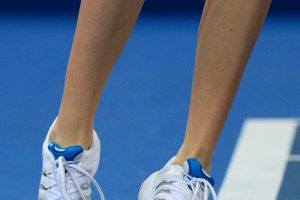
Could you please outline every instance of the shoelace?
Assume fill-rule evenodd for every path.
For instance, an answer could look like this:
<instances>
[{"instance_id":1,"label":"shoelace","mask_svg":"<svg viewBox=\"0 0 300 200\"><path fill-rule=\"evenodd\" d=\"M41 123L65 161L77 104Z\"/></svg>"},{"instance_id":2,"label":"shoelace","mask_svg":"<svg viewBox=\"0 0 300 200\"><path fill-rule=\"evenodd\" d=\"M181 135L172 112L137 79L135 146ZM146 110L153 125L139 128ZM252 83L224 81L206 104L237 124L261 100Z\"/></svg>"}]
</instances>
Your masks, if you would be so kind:
<instances>
[{"instance_id":1,"label":"shoelace","mask_svg":"<svg viewBox=\"0 0 300 200\"><path fill-rule=\"evenodd\" d=\"M52 174L56 174L56 179L55 184L51 186L57 185L60 192L55 191L51 191L57 196L57 199L59 200L62 198L64 200L71 200L71 199L66 188L66 173L68 173L72 182L75 184L76 190L74 191L69 191L70 194L77 192L79 192L80 195L82 200L88 200L85 196L83 191L77 179L83 176L87 178L89 181L93 183L99 194L101 200L105 200L104 194L103 193L98 183L97 182L88 172L81 168L77 166L75 161L66 161L64 157L60 156L54 163L56 167L55 170L57 172ZM77 173L73 172L76 171Z\"/></svg>"},{"instance_id":2,"label":"shoelace","mask_svg":"<svg viewBox=\"0 0 300 200\"><path fill-rule=\"evenodd\" d=\"M212 185L205 179L192 177L183 171L182 172L184 176L184 180L176 178L172 180L165 181L159 186L158 187L156 191L156 194L153 200L187 200L188 192L185 190L189 189L193 192L193 196L191 200L198 200L200 197L203 188L203 200L208 200L210 193L212 194L213 200L217 200L217 196L215 191Z\"/></svg>"}]
</instances>

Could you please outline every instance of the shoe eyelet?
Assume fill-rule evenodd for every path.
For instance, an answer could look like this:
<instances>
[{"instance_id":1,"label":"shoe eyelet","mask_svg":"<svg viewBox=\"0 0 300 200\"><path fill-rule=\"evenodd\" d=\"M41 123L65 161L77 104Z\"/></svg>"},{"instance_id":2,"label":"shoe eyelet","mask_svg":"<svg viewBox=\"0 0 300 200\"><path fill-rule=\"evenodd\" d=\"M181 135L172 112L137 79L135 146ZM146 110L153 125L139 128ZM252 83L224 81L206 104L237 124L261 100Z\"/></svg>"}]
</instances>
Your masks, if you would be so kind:
<instances>
[{"instance_id":1,"label":"shoe eyelet","mask_svg":"<svg viewBox=\"0 0 300 200\"><path fill-rule=\"evenodd\" d=\"M81 188L81 189L85 190L89 189L90 185L87 183L85 183L80 186Z\"/></svg>"},{"instance_id":2,"label":"shoe eyelet","mask_svg":"<svg viewBox=\"0 0 300 200\"><path fill-rule=\"evenodd\" d=\"M43 172L42 172L44 176L52 175L51 174L51 172L46 171L48 170L43 170Z\"/></svg>"},{"instance_id":3,"label":"shoe eyelet","mask_svg":"<svg viewBox=\"0 0 300 200\"><path fill-rule=\"evenodd\" d=\"M40 184L40 189L44 190L48 190L52 188L48 186L43 184Z\"/></svg>"}]
</instances>

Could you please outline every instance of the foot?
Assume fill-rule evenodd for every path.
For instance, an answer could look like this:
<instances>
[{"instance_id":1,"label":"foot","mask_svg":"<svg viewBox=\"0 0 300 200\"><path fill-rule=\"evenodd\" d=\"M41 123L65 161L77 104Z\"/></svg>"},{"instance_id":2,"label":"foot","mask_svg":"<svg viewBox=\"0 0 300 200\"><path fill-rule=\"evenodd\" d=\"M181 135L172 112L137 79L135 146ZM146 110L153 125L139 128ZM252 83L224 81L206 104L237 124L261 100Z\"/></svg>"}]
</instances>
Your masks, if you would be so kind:
<instances>
[{"instance_id":1,"label":"foot","mask_svg":"<svg viewBox=\"0 0 300 200\"><path fill-rule=\"evenodd\" d=\"M43 145L43 170L41 178L39 193L39 200L91 200L91 192L90 183L92 182L95 186L100 196L101 200L105 199L102 191L100 187L93 177L97 170L100 158L100 142L95 130L93 136L93 142L91 146L88 150L84 151L81 146L71 146L66 148L62 148L54 142L49 142L49 132Z\"/></svg>"},{"instance_id":2,"label":"foot","mask_svg":"<svg viewBox=\"0 0 300 200\"><path fill-rule=\"evenodd\" d=\"M200 163L196 159L190 158L183 162L183 166L175 165L175 157L166 164L164 168L159 171L152 174L143 184L140 189L138 200L208 200L210 193L214 200L218 200L217 199L216 193L213 188L214 182L213 178L204 171Z\"/></svg>"}]
</instances>

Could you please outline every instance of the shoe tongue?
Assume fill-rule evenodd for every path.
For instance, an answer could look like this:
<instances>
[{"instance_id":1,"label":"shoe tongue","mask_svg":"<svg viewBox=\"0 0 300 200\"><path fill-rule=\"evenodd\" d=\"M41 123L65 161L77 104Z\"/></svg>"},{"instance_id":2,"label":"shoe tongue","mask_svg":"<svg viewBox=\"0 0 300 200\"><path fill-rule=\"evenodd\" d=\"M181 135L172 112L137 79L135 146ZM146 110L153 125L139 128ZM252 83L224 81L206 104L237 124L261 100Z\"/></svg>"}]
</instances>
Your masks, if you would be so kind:
<instances>
[{"instance_id":1,"label":"shoe tongue","mask_svg":"<svg viewBox=\"0 0 300 200\"><path fill-rule=\"evenodd\" d=\"M53 142L50 142L48 146L49 151L52 153L55 158L56 159L62 156L68 161L73 161L77 156L83 152L83 148L80 146L72 146L65 148L60 147L57 143Z\"/></svg>"},{"instance_id":2,"label":"shoe tongue","mask_svg":"<svg viewBox=\"0 0 300 200\"><path fill-rule=\"evenodd\" d=\"M183 166L183 170L189 175L196 178L201 178L207 180L213 187L214 185L214 179L207 173L206 173L202 167L202 166L198 160L194 158L188 158L188 159L184 161Z\"/></svg>"}]
</instances>

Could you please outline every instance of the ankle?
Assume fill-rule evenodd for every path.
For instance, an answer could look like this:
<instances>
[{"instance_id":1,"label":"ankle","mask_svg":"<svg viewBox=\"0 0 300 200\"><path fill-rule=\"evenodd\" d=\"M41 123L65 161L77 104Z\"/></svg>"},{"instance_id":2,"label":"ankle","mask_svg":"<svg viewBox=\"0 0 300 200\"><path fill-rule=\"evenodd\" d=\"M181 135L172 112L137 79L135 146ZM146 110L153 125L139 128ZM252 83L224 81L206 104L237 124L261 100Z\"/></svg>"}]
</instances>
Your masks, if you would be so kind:
<instances>
[{"instance_id":1,"label":"ankle","mask_svg":"<svg viewBox=\"0 0 300 200\"><path fill-rule=\"evenodd\" d=\"M176 164L181 166L186 159L189 158L196 158L201 164L204 170L208 173L210 173L211 169L211 161L212 153L206 150L196 150L198 151L188 149L183 146L182 146L178 152L176 156L175 163Z\"/></svg>"},{"instance_id":2,"label":"ankle","mask_svg":"<svg viewBox=\"0 0 300 200\"><path fill-rule=\"evenodd\" d=\"M77 125L76 127L72 127L66 126L62 123L61 123L57 120L55 124L51 130L49 134L49 142L52 141L56 142L59 145L64 148L67 147L71 146L76 145L82 146L84 149L88 149L91 145L93 140L93 128L84 126L81 127Z\"/></svg>"}]
</instances>

